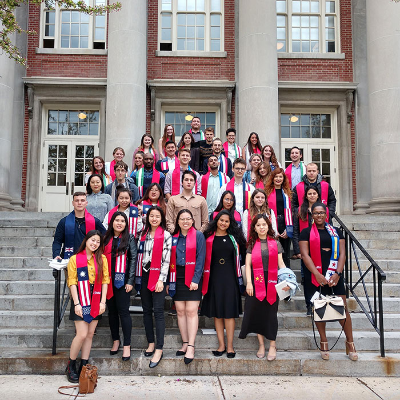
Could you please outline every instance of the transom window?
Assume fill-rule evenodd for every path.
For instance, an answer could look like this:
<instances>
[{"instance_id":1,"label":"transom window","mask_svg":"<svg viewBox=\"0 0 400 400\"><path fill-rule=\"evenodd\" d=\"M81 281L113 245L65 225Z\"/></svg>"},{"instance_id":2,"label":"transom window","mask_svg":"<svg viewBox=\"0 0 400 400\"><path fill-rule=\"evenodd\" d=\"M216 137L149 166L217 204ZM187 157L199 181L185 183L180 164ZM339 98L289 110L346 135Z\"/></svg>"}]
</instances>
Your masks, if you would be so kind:
<instances>
[{"instance_id":1,"label":"transom window","mask_svg":"<svg viewBox=\"0 0 400 400\"><path fill-rule=\"evenodd\" d=\"M323 139L331 139L331 114L315 114L305 113L289 114L281 113L281 137L284 138Z\"/></svg>"},{"instance_id":2,"label":"transom window","mask_svg":"<svg viewBox=\"0 0 400 400\"><path fill-rule=\"evenodd\" d=\"M290 52L297 53L312 52L323 53L338 52L338 30L337 23L338 4L338 0L276 0L277 22L277 48L279 52Z\"/></svg>"},{"instance_id":3,"label":"transom window","mask_svg":"<svg viewBox=\"0 0 400 400\"><path fill-rule=\"evenodd\" d=\"M47 135L77 135L81 136L84 135L99 136L99 111L89 111L67 110L48 110L48 126Z\"/></svg>"},{"instance_id":4,"label":"transom window","mask_svg":"<svg viewBox=\"0 0 400 400\"><path fill-rule=\"evenodd\" d=\"M159 21L160 51L223 51L222 30L223 19L222 17L223 7L223 0L159 0L160 19Z\"/></svg>"},{"instance_id":5,"label":"transom window","mask_svg":"<svg viewBox=\"0 0 400 400\"><path fill-rule=\"evenodd\" d=\"M48 9L43 4L43 24L42 47L47 48L78 49L105 49L106 33L106 15L98 15L94 16L77 11L61 8L57 5L51 4L52 8ZM105 0L87 0L89 6L102 6L106 4Z\"/></svg>"}]
</instances>

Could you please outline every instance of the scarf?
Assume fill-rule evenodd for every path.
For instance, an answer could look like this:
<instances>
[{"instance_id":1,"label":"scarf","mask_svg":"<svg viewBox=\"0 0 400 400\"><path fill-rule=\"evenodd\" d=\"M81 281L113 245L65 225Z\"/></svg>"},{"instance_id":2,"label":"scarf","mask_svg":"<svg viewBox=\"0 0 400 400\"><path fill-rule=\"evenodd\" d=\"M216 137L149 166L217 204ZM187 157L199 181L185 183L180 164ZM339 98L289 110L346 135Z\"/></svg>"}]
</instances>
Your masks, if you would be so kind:
<instances>
[{"instance_id":1,"label":"scarf","mask_svg":"<svg viewBox=\"0 0 400 400\"><path fill-rule=\"evenodd\" d=\"M124 286L125 280L126 269L127 257L127 251L123 253L116 256L115 263L115 272L113 282L113 284L110 283L108 286L107 295L107 300L113 297L113 285L118 289ZM108 263L109 276L111 277L112 255L112 247L113 239L112 237L105 247L104 254L106 256ZM118 250L120 242L120 238L118 238L117 252L118 254Z\"/></svg>"},{"instance_id":2,"label":"scarf","mask_svg":"<svg viewBox=\"0 0 400 400\"><path fill-rule=\"evenodd\" d=\"M239 212L235 210L234 213L234 218L240 228L242 226L242 222L240 213ZM214 211L213 215L213 219L215 219L219 212L222 211L222 210L218 211Z\"/></svg>"},{"instance_id":3,"label":"scarf","mask_svg":"<svg viewBox=\"0 0 400 400\"><path fill-rule=\"evenodd\" d=\"M208 289L210 274L211 260L213 243L215 236L214 232L206 241L206 255L204 267L203 277L202 294L204 295L207 293ZM240 264L240 259L239 248L237 243L235 239L232 235L228 235L233 244L235 251L235 260L236 274L238 281L239 288L241 293L244 293L245 289Z\"/></svg>"},{"instance_id":4,"label":"scarf","mask_svg":"<svg viewBox=\"0 0 400 400\"><path fill-rule=\"evenodd\" d=\"M328 197L329 185L326 181L322 181L320 182L321 192L321 202L327 206L328 202ZM301 182L296 186L297 194L298 198L299 208L301 207L304 201L305 190L305 186L306 186L305 182ZM329 211L328 207L326 211L327 213L326 222L329 223ZM307 224L305 227L308 227L308 221Z\"/></svg>"},{"instance_id":5,"label":"scarf","mask_svg":"<svg viewBox=\"0 0 400 400\"><path fill-rule=\"evenodd\" d=\"M136 206L131 203L129 209L129 215L128 219L129 229L129 233L135 236L136 236L137 230L138 218L139 214L137 206ZM115 212L118 211L119 205L109 211L108 216L108 224L110 224L111 220L112 217Z\"/></svg>"},{"instance_id":6,"label":"scarf","mask_svg":"<svg viewBox=\"0 0 400 400\"><path fill-rule=\"evenodd\" d=\"M186 252L185 261L185 285L189 288L193 278L195 272L196 260L197 241L196 236L196 229L193 227L191 227L188 232L186 239L185 254ZM169 295L172 297L176 294L176 250L179 236L179 232L173 236L171 254L170 264Z\"/></svg>"},{"instance_id":7,"label":"scarf","mask_svg":"<svg viewBox=\"0 0 400 400\"><path fill-rule=\"evenodd\" d=\"M64 259L69 259L74 253L74 248L75 226L75 213L73 210L66 218L65 226L65 230ZM93 216L85 209L85 221L86 235L90 231L95 229L95 220Z\"/></svg>"},{"instance_id":8,"label":"scarf","mask_svg":"<svg viewBox=\"0 0 400 400\"><path fill-rule=\"evenodd\" d=\"M89 323L99 315L102 284L97 282L98 268L96 258L93 256L96 274L94 287L92 295L90 297L90 288L88 268L88 263L86 249L76 255L76 259L78 282L78 294L80 303L82 307L83 320L88 323Z\"/></svg>"},{"instance_id":9,"label":"scarf","mask_svg":"<svg viewBox=\"0 0 400 400\"><path fill-rule=\"evenodd\" d=\"M169 172L168 157L165 158L165 159L161 161L161 172L164 172L162 173L167 174ZM178 158L176 156L175 159L175 168L174 170L178 168L179 170L180 166L180 163Z\"/></svg>"},{"instance_id":10,"label":"scarf","mask_svg":"<svg viewBox=\"0 0 400 400\"><path fill-rule=\"evenodd\" d=\"M249 208L250 204L251 195L250 188L250 184L246 183L243 179L242 183L243 185L243 211ZM226 187L226 190L230 191L233 193L235 193L234 189L235 185L235 180L233 177L228 183Z\"/></svg>"},{"instance_id":11,"label":"scarf","mask_svg":"<svg viewBox=\"0 0 400 400\"><path fill-rule=\"evenodd\" d=\"M318 272L322 274L322 264L321 255L320 236L318 230L315 224L313 224L310 233L309 243L310 249L310 256ZM330 262L325 278L328 279L334 274L337 269L337 265L339 257L339 237L334 227L327 223L325 223L325 228L328 232L331 237L332 243L332 248ZM312 282L316 287L320 286L313 273L312 278Z\"/></svg>"},{"instance_id":12,"label":"scarf","mask_svg":"<svg viewBox=\"0 0 400 400\"><path fill-rule=\"evenodd\" d=\"M242 152L240 147L235 143L232 145L234 146L235 154L235 159L242 157ZM229 143L227 140L223 145L224 153L225 151L225 156L228 157L229 155Z\"/></svg>"},{"instance_id":13,"label":"scarf","mask_svg":"<svg viewBox=\"0 0 400 400\"><path fill-rule=\"evenodd\" d=\"M115 159L110 163L110 174L112 181L115 181L116 177L115 171L114 170L114 166L116 162Z\"/></svg>"},{"instance_id":14,"label":"scarf","mask_svg":"<svg viewBox=\"0 0 400 400\"><path fill-rule=\"evenodd\" d=\"M179 195L181 192L181 174L180 165L179 168L175 168L173 172L172 171L171 184L171 195ZM196 196L198 192L197 173L195 172L196 177L195 182L195 187L194 189L195 191ZM192 171L194 172L192 168L189 165L187 170Z\"/></svg>"},{"instance_id":15,"label":"scarf","mask_svg":"<svg viewBox=\"0 0 400 400\"><path fill-rule=\"evenodd\" d=\"M205 140L204 132L201 130L198 132L194 132L196 133L200 133L200 140ZM193 135L192 129L191 128L188 132L192 134Z\"/></svg>"},{"instance_id":16,"label":"scarf","mask_svg":"<svg viewBox=\"0 0 400 400\"><path fill-rule=\"evenodd\" d=\"M227 175L228 173L228 157L221 153L219 157L220 166L219 167L219 171Z\"/></svg>"},{"instance_id":17,"label":"scarf","mask_svg":"<svg viewBox=\"0 0 400 400\"><path fill-rule=\"evenodd\" d=\"M144 192L144 167L143 167L136 171L136 186L138 187L139 191L139 196L143 198ZM151 183L158 183L159 185L160 179L160 173L153 167L152 175L152 179Z\"/></svg>"},{"instance_id":18,"label":"scarf","mask_svg":"<svg viewBox=\"0 0 400 400\"><path fill-rule=\"evenodd\" d=\"M148 200L144 200L143 202L142 200L143 212L142 210L143 215L146 215L148 211L153 205L153 203ZM160 202L158 200L157 205L160 206Z\"/></svg>"},{"instance_id":19,"label":"scarf","mask_svg":"<svg viewBox=\"0 0 400 400\"><path fill-rule=\"evenodd\" d=\"M283 199L284 203L284 213L286 229L287 236L292 239L293 233L293 226L292 217L291 204L289 196L282 190ZM277 225L278 226L277 216L278 217L277 211L277 207L276 192L275 187L268 197L268 202L269 208L273 210L275 214Z\"/></svg>"},{"instance_id":20,"label":"scarf","mask_svg":"<svg viewBox=\"0 0 400 400\"><path fill-rule=\"evenodd\" d=\"M292 189L292 181L291 177L292 171L293 163L292 163L286 168L285 173L289 181L289 184ZM304 175L305 167L304 162L300 162L301 176L301 180Z\"/></svg>"},{"instance_id":21,"label":"scarf","mask_svg":"<svg viewBox=\"0 0 400 400\"><path fill-rule=\"evenodd\" d=\"M277 242L273 238L267 237L268 253L269 253L267 277L267 293L266 290L264 280L264 271L262 259L261 244L260 239L257 239L251 254L254 280L255 294L256 298L261 302L266 297L269 304L275 304L277 294L275 286L277 284L278 272L278 251Z\"/></svg>"},{"instance_id":22,"label":"scarf","mask_svg":"<svg viewBox=\"0 0 400 400\"><path fill-rule=\"evenodd\" d=\"M164 230L159 226L156 230L154 238L154 244L152 249L152 253L149 276L148 284L147 288L151 291L155 291L155 287L160 275L162 258L163 247L164 241ZM144 247L147 235L150 233L147 231L142 234L138 251L137 264L136 269L135 288L138 292L141 290L142 282L142 272L144 251Z\"/></svg>"},{"instance_id":23,"label":"scarf","mask_svg":"<svg viewBox=\"0 0 400 400\"><path fill-rule=\"evenodd\" d=\"M202 176L201 186L202 188L202 195L206 200L207 196L209 179L211 172L208 172L208 173ZM219 186L220 188L227 183L228 180L226 175L225 174L218 171L219 181Z\"/></svg>"}]
</instances>

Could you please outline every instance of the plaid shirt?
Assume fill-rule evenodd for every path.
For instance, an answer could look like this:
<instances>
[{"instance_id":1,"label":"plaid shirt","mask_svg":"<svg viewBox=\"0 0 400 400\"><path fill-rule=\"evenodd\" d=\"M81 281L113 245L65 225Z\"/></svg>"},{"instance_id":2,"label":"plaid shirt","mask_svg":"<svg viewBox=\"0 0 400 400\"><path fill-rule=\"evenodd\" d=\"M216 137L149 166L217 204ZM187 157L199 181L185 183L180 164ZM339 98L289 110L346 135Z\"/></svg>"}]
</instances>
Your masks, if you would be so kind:
<instances>
[{"instance_id":1,"label":"plaid shirt","mask_svg":"<svg viewBox=\"0 0 400 400\"><path fill-rule=\"evenodd\" d=\"M164 232L164 237L162 257L161 267L159 280L166 282L169 270L171 252L172 244L172 236L166 229ZM143 259L142 265L144 266L151 261L152 257L152 253L154 245L154 239L150 237L150 233L148 233L145 240L144 244ZM140 242L142 236L140 236L139 241Z\"/></svg>"}]
</instances>

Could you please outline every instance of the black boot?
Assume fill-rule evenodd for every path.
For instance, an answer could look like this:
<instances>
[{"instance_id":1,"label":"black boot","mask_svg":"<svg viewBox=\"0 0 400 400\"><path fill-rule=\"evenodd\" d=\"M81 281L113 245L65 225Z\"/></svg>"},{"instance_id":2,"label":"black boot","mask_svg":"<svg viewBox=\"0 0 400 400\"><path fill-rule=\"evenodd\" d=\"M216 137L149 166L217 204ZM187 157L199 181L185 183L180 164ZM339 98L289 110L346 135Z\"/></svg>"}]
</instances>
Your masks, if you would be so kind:
<instances>
[{"instance_id":1,"label":"black boot","mask_svg":"<svg viewBox=\"0 0 400 400\"><path fill-rule=\"evenodd\" d=\"M87 359L81 359L81 361L78 374L78 378L79 378L82 370L82 367L88 364L89 360Z\"/></svg>"},{"instance_id":2,"label":"black boot","mask_svg":"<svg viewBox=\"0 0 400 400\"><path fill-rule=\"evenodd\" d=\"M76 360L73 360L69 359L65 372L67 377L68 381L72 383L78 383L79 381L79 375L77 374L76 367Z\"/></svg>"}]
</instances>

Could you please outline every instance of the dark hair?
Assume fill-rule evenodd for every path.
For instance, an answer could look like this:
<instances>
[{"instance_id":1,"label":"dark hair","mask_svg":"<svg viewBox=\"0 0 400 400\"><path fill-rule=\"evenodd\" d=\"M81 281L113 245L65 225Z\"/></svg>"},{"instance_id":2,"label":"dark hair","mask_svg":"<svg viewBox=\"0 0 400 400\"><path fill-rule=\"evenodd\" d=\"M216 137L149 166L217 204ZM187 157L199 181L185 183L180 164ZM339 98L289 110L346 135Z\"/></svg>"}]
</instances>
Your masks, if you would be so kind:
<instances>
[{"instance_id":1,"label":"dark hair","mask_svg":"<svg viewBox=\"0 0 400 400\"><path fill-rule=\"evenodd\" d=\"M282 188L284 193L290 197L288 198L290 198L292 194L288 178L287 177L284 170L281 168L276 168L276 169L272 171L265 185L265 190L268 196L271 194L275 187L274 184L274 179L276 175L280 174L284 175L283 176Z\"/></svg>"},{"instance_id":2,"label":"dark hair","mask_svg":"<svg viewBox=\"0 0 400 400\"><path fill-rule=\"evenodd\" d=\"M165 147L168 146L169 144L173 144L176 148L176 143L174 141L168 140L165 144L164 148Z\"/></svg>"},{"instance_id":3,"label":"dark hair","mask_svg":"<svg viewBox=\"0 0 400 400\"><path fill-rule=\"evenodd\" d=\"M155 210L159 212L160 212L161 217L161 221L160 225L163 230L166 230L167 228L166 223L166 219L165 214L161 207L157 206L151 206L147 213L146 223L145 227L143 231L146 235L148 233L151 228L149 221L150 213Z\"/></svg>"},{"instance_id":4,"label":"dark hair","mask_svg":"<svg viewBox=\"0 0 400 400\"><path fill-rule=\"evenodd\" d=\"M279 163L278 163L276 155L274 150L272 146L270 145L265 145L262 149L262 150L261 154L264 161L264 150L268 147L269 147L271 152L270 163L276 167L277 168L279 167Z\"/></svg>"},{"instance_id":5,"label":"dark hair","mask_svg":"<svg viewBox=\"0 0 400 400\"><path fill-rule=\"evenodd\" d=\"M179 231L180 233L180 228L178 223L180 216L184 213L186 213L190 214L191 218L192 218L193 224L192 226L196 229L195 227L195 223L192 212L190 210L186 209L183 209L178 212L175 222L175 228L173 233L172 234L172 235L176 235Z\"/></svg>"},{"instance_id":6,"label":"dark hair","mask_svg":"<svg viewBox=\"0 0 400 400\"><path fill-rule=\"evenodd\" d=\"M87 194L85 192L79 191L80 192L75 192L73 195L73 199L76 197L81 196L85 196L86 198Z\"/></svg>"},{"instance_id":7,"label":"dark hair","mask_svg":"<svg viewBox=\"0 0 400 400\"><path fill-rule=\"evenodd\" d=\"M259 135L255 132L251 132L246 143L247 149L248 150L250 155L254 154L253 153L253 146L250 139L254 135L256 135L257 139L257 143L256 146L262 153L262 147L260 142Z\"/></svg>"},{"instance_id":8,"label":"dark hair","mask_svg":"<svg viewBox=\"0 0 400 400\"><path fill-rule=\"evenodd\" d=\"M188 174L192 176L193 177L195 182L196 182L196 175L193 171L189 170L185 170L187 171L183 171L182 176L182 180L181 178L182 183L184 179L184 176Z\"/></svg>"},{"instance_id":9,"label":"dark hair","mask_svg":"<svg viewBox=\"0 0 400 400\"><path fill-rule=\"evenodd\" d=\"M311 212L313 212L313 210L317 207L323 207L326 212L327 210L327 206L323 203L321 202L317 202L313 204L311 208Z\"/></svg>"},{"instance_id":10,"label":"dark hair","mask_svg":"<svg viewBox=\"0 0 400 400\"><path fill-rule=\"evenodd\" d=\"M93 191L90 185L91 180L95 177L99 178L101 182L101 192L104 193L104 182L102 178L103 177L98 174L93 174L89 177L88 181L86 185L86 191L88 195L92 194L93 192Z\"/></svg>"},{"instance_id":11,"label":"dark hair","mask_svg":"<svg viewBox=\"0 0 400 400\"><path fill-rule=\"evenodd\" d=\"M182 147L178 150L179 155L180 154L186 152L187 154L188 152L190 156L191 153L190 150L186 148Z\"/></svg>"},{"instance_id":12,"label":"dark hair","mask_svg":"<svg viewBox=\"0 0 400 400\"><path fill-rule=\"evenodd\" d=\"M195 142L193 135L189 132L185 132L182 136L178 144L178 148L180 149L184 147L185 146L184 141L185 136L190 136L191 140L191 144L192 146Z\"/></svg>"},{"instance_id":13,"label":"dark hair","mask_svg":"<svg viewBox=\"0 0 400 400\"><path fill-rule=\"evenodd\" d=\"M266 178L267 180L269 176L271 172L272 172L271 167L268 162L262 161L264 162L261 162L255 171L256 179L256 184L258 184L261 180L264 184L265 187L265 185L264 178L260 175L259 170L261 167L262 166L263 166L269 171L266 176Z\"/></svg>"},{"instance_id":14,"label":"dark hair","mask_svg":"<svg viewBox=\"0 0 400 400\"><path fill-rule=\"evenodd\" d=\"M125 162L121 161L119 161L114 164L114 170L115 172L118 167L125 169L127 172L128 170L128 166Z\"/></svg>"},{"instance_id":15,"label":"dark hair","mask_svg":"<svg viewBox=\"0 0 400 400\"><path fill-rule=\"evenodd\" d=\"M149 194L151 190L154 186L156 186L160 193L160 196L158 200L159 205L162 209L165 214L166 210L166 203L165 203L163 191L161 187L158 183L152 182L148 187L142 199L139 199L136 203L136 205L138 205L142 203L144 201L150 200L149 198Z\"/></svg>"},{"instance_id":16,"label":"dark hair","mask_svg":"<svg viewBox=\"0 0 400 400\"><path fill-rule=\"evenodd\" d=\"M124 229L121 233L120 241L118 242L118 246L115 252L118 255L125 253L129 245L130 240L129 227L128 218L124 212L116 211L111 218L109 225L108 223L108 228L104 236L104 244L107 245L109 241L113 239L114 235L114 231L113 224L117 216L123 216L126 225Z\"/></svg>"},{"instance_id":17,"label":"dark hair","mask_svg":"<svg viewBox=\"0 0 400 400\"><path fill-rule=\"evenodd\" d=\"M90 230L86 235L81 244L76 254L80 253L81 252L86 249L86 242L92 237L96 235L100 236L100 244L97 250L93 253L98 266L97 284L98 283L102 283L103 275L103 264L102 255L104 251L104 242L103 237L100 231L98 230Z\"/></svg>"},{"instance_id":18,"label":"dark hair","mask_svg":"<svg viewBox=\"0 0 400 400\"><path fill-rule=\"evenodd\" d=\"M91 166L90 171L93 174L97 174L101 176L102 177L103 175L107 175L105 169L105 163L103 158L99 156L94 156L96 157L93 157ZM101 173L98 173L94 166L94 163L95 159L99 159L101 163L102 161L103 166L100 172Z\"/></svg>"},{"instance_id":19,"label":"dark hair","mask_svg":"<svg viewBox=\"0 0 400 400\"><path fill-rule=\"evenodd\" d=\"M213 155L210 155L207 161L207 165L209 161L212 157L213 157L217 159L218 161L219 159L215 154L211 154Z\"/></svg>"},{"instance_id":20,"label":"dark hair","mask_svg":"<svg viewBox=\"0 0 400 400\"><path fill-rule=\"evenodd\" d=\"M259 213L266 213L269 217L270 213L270 210L268 206L268 201L267 196L265 191L261 189L255 189L251 196L250 200L250 204L248 212L251 214L249 215L254 217L254 216ZM265 203L259 212L255 205L254 200L255 196L260 193L265 196Z\"/></svg>"},{"instance_id":21,"label":"dark hair","mask_svg":"<svg viewBox=\"0 0 400 400\"><path fill-rule=\"evenodd\" d=\"M174 126L171 124L167 124L164 129L164 131L162 139L162 148L165 148L167 142L171 141L175 142L175 133ZM173 130L172 137L171 135L172 140L166 139L168 138L167 133L167 129L170 125L171 126Z\"/></svg>"},{"instance_id":22,"label":"dark hair","mask_svg":"<svg viewBox=\"0 0 400 400\"><path fill-rule=\"evenodd\" d=\"M301 149L299 147L295 146L293 146L290 150L290 151L289 155L293 149L295 149L299 150L300 154L302 155L303 154Z\"/></svg>"},{"instance_id":23,"label":"dark hair","mask_svg":"<svg viewBox=\"0 0 400 400\"><path fill-rule=\"evenodd\" d=\"M223 205L223 200L227 194L231 195L233 199L233 204L231 209L229 210L225 209L227 211L231 213L234 218L234 213L236 206L236 201L234 193L231 191L227 190L222 193L219 203L214 211L215 212L219 212L224 209Z\"/></svg>"},{"instance_id":24,"label":"dark hair","mask_svg":"<svg viewBox=\"0 0 400 400\"><path fill-rule=\"evenodd\" d=\"M226 210L221 210L213 220L208 223L204 232L204 235L206 239L216 232L217 228L217 223L221 216L225 215L229 216L230 224L227 230L227 233L233 236L238 243L239 246L246 246L246 241L244 237L242 229L239 226L230 212Z\"/></svg>"},{"instance_id":25,"label":"dark hair","mask_svg":"<svg viewBox=\"0 0 400 400\"><path fill-rule=\"evenodd\" d=\"M226 131L226 136L231 132L233 132L236 136L236 129L232 128L228 128Z\"/></svg>"},{"instance_id":26,"label":"dark hair","mask_svg":"<svg viewBox=\"0 0 400 400\"><path fill-rule=\"evenodd\" d=\"M321 202L319 190L317 186L306 186L304 194L303 202L298 212L299 217L304 221L308 221L308 211L309 203L307 197L307 193L312 189L317 192L318 196L316 203Z\"/></svg>"},{"instance_id":27,"label":"dark hair","mask_svg":"<svg viewBox=\"0 0 400 400\"><path fill-rule=\"evenodd\" d=\"M240 158L235 159L233 163L232 168L233 168L238 164L242 164L246 166L246 162L243 158L239 157Z\"/></svg>"},{"instance_id":28,"label":"dark hair","mask_svg":"<svg viewBox=\"0 0 400 400\"><path fill-rule=\"evenodd\" d=\"M121 193L128 193L132 201L132 194L130 190L123 185L121 184L120 184L116 186L116 196L117 200L119 196Z\"/></svg>"},{"instance_id":29,"label":"dark hair","mask_svg":"<svg viewBox=\"0 0 400 400\"><path fill-rule=\"evenodd\" d=\"M258 238L258 234L255 230L255 225L257 224L258 220L263 219L267 222L268 228L267 235L271 237L271 238L275 238L275 233L272 227L272 225L269 219L266 214L257 214L257 215L253 217L249 233L249 239L247 244L248 248L253 248Z\"/></svg>"},{"instance_id":30,"label":"dark hair","mask_svg":"<svg viewBox=\"0 0 400 400\"><path fill-rule=\"evenodd\" d=\"M139 148L143 149L144 151L144 139L145 137L149 137L151 139L151 143L150 147L154 149L154 139L150 134L146 133L142 136Z\"/></svg>"},{"instance_id":31,"label":"dark hair","mask_svg":"<svg viewBox=\"0 0 400 400\"><path fill-rule=\"evenodd\" d=\"M195 115L192 119L193 122L193 119L197 118L200 122L201 122L201 121L200 117L196 116Z\"/></svg>"},{"instance_id":32,"label":"dark hair","mask_svg":"<svg viewBox=\"0 0 400 400\"><path fill-rule=\"evenodd\" d=\"M210 127L207 127L204 132L212 132L214 135L214 128Z\"/></svg>"}]
</instances>

